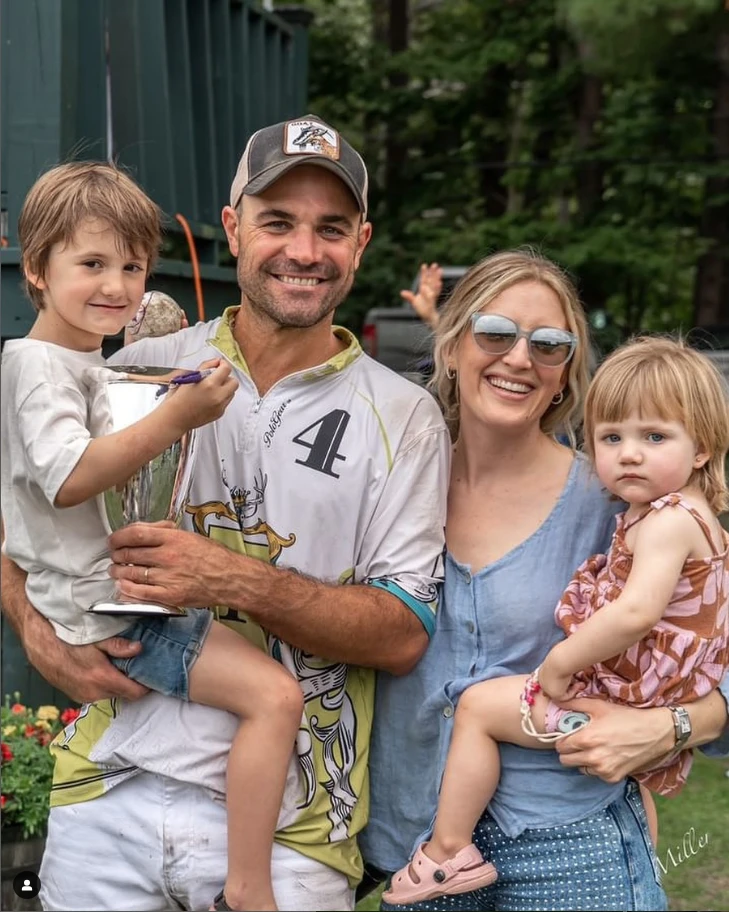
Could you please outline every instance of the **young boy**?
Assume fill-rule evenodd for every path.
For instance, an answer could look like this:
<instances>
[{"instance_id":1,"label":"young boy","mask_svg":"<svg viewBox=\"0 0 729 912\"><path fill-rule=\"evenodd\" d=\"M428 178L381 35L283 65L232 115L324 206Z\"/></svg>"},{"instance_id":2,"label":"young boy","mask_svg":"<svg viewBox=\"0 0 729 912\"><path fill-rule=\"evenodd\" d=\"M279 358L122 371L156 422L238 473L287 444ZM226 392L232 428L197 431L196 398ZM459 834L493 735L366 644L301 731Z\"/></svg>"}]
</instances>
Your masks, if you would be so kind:
<instances>
[{"instance_id":1,"label":"young boy","mask_svg":"<svg viewBox=\"0 0 729 912\"><path fill-rule=\"evenodd\" d=\"M136 622L87 612L88 606L113 592L105 532L94 498L113 485L123 485L130 475L189 431L222 416L238 385L227 361L207 362L215 369L199 383L180 386L168 394L153 413L122 431L93 437L92 390L105 363L100 352L103 336L119 332L137 312L160 245L160 210L126 174L109 163L87 162L61 165L44 174L29 191L19 218L19 241L27 292L38 315L26 339L7 341L2 358L2 507L6 553L28 573L26 591L34 606L49 619L61 640L80 645L119 635L144 643L140 656L122 662L125 673L153 690L234 712L244 721L233 740L228 763L228 875L215 908L276 909L270 875L271 848L290 758L304 705L301 689L287 670L224 626L213 621L208 609L190 610L185 618L148 618ZM277 712L267 710L275 693Z\"/></svg>"}]
</instances>

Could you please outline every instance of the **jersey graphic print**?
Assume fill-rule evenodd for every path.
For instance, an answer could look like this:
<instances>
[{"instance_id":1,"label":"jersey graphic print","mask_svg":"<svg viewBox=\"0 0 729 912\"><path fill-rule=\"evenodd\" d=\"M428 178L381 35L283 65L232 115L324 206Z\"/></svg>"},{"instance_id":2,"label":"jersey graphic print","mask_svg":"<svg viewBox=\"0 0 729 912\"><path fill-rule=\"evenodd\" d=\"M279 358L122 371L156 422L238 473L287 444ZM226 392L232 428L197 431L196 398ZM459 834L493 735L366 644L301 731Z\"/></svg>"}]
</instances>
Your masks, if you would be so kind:
<instances>
[{"instance_id":1,"label":"jersey graphic print","mask_svg":"<svg viewBox=\"0 0 729 912\"><path fill-rule=\"evenodd\" d=\"M220 620L245 625L243 633L286 667L299 680L304 696L308 729L302 726L297 736L296 747L303 787L298 809L308 808L316 798L317 767L326 771L327 778L321 783L329 796L330 806L327 816L332 826L327 839L333 843L348 837L348 827L357 798L350 779L356 753L356 716L352 702L346 691L348 667L342 663L329 663L290 646L249 621L246 616L226 607L219 612ZM233 550L276 564L284 549L292 546L297 540L296 534L281 535L261 517L268 477L260 470L254 477L253 491L237 485L229 486L226 471L223 467L222 481L230 496L230 502L219 501L187 506L195 531L222 543ZM302 436L317 425L321 425L313 444L303 443L311 449L309 460L302 463L337 477L330 469L333 458L345 459L335 452L349 418L346 412L331 413L302 432ZM330 445L320 447L322 432ZM322 758L318 765L315 760L315 753Z\"/></svg>"}]
</instances>

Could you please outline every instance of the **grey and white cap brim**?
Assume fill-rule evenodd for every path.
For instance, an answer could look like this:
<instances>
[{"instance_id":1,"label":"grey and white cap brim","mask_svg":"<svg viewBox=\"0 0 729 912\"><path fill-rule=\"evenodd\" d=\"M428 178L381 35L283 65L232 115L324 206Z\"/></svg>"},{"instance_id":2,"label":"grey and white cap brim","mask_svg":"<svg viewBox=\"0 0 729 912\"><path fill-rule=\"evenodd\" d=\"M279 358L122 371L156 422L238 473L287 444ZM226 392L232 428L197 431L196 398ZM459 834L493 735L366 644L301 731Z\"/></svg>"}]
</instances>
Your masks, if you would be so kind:
<instances>
[{"instance_id":1,"label":"grey and white cap brim","mask_svg":"<svg viewBox=\"0 0 729 912\"><path fill-rule=\"evenodd\" d=\"M367 208L360 191L347 171L338 161L319 154L311 155L300 155L293 157L289 161L279 162L264 170L249 182L242 191L241 195L258 195L270 187L273 183L293 169L304 164L310 164L325 168L333 173L341 179L352 193L360 211L366 220ZM240 201L240 196L236 201L231 200L231 204L234 208Z\"/></svg>"}]
</instances>

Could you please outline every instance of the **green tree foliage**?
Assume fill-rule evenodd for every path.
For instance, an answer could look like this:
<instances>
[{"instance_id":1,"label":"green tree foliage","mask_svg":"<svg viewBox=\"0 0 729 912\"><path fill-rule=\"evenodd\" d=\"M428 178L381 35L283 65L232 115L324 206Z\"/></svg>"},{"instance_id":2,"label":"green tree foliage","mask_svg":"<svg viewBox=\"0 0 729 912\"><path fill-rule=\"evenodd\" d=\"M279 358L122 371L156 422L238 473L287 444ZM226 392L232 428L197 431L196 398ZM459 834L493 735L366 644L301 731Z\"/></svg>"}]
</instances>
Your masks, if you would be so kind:
<instances>
[{"instance_id":1,"label":"green tree foliage","mask_svg":"<svg viewBox=\"0 0 729 912\"><path fill-rule=\"evenodd\" d=\"M399 303L398 290L408 284L421 260L469 264L492 250L521 245L535 246L577 275L586 307L608 315L611 344L638 330L688 329L698 314L697 264L708 250L724 266L729 297L729 262L718 231L703 216L707 206L728 205L721 195L729 170L717 140L720 71L716 35L726 28L729 12L719 0L410 0L408 49L396 55L389 52L388 14L407 0L308 0L316 15L311 34L311 107L341 127L363 151L371 174L371 210L376 232L351 298L338 317L357 330L368 307ZM387 158L399 149L395 164Z\"/></svg>"}]
</instances>

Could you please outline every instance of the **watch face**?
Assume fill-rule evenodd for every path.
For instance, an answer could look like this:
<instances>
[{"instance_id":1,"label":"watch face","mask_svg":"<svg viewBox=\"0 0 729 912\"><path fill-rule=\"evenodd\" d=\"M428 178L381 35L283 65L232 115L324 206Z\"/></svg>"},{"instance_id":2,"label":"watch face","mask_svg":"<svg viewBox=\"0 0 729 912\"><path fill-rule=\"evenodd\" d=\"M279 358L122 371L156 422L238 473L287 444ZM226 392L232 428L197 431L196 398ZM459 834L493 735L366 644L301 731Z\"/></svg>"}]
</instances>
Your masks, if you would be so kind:
<instances>
[{"instance_id":1,"label":"watch face","mask_svg":"<svg viewBox=\"0 0 729 912\"><path fill-rule=\"evenodd\" d=\"M692 730L690 718L686 710L682 707L672 707L672 711L676 733L676 740L678 744L682 744L688 739L691 734Z\"/></svg>"}]
</instances>

